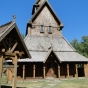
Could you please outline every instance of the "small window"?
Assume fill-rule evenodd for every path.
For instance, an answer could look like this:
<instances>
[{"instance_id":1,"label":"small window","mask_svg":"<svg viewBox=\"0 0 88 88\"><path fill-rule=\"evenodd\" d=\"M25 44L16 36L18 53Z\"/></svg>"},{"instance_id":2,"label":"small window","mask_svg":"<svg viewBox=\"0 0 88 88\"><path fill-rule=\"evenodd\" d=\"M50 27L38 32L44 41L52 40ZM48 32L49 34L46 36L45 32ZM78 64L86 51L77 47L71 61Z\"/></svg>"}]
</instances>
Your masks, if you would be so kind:
<instances>
[{"instance_id":1,"label":"small window","mask_svg":"<svg viewBox=\"0 0 88 88\"><path fill-rule=\"evenodd\" d=\"M40 31L40 33L44 33L44 26L42 24Z\"/></svg>"},{"instance_id":2,"label":"small window","mask_svg":"<svg viewBox=\"0 0 88 88\"><path fill-rule=\"evenodd\" d=\"M53 27L49 26L48 31L49 34L52 34L52 28Z\"/></svg>"}]
</instances>

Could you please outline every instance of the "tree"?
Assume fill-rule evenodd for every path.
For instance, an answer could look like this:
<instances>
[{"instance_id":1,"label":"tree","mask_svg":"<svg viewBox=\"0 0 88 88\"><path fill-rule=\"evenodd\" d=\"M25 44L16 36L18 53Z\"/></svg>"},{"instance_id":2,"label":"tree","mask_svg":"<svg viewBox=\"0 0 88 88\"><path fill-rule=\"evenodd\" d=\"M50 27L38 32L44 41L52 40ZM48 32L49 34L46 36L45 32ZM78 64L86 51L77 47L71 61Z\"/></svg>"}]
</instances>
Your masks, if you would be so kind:
<instances>
[{"instance_id":1,"label":"tree","mask_svg":"<svg viewBox=\"0 0 88 88\"><path fill-rule=\"evenodd\" d=\"M79 41L76 39L75 39L71 41L71 45L77 50L77 52L88 58L88 36L83 36L81 41Z\"/></svg>"},{"instance_id":2,"label":"tree","mask_svg":"<svg viewBox=\"0 0 88 88\"><path fill-rule=\"evenodd\" d=\"M77 39L73 39L75 40L72 40L71 44L77 51L78 49L79 43Z\"/></svg>"}]
</instances>

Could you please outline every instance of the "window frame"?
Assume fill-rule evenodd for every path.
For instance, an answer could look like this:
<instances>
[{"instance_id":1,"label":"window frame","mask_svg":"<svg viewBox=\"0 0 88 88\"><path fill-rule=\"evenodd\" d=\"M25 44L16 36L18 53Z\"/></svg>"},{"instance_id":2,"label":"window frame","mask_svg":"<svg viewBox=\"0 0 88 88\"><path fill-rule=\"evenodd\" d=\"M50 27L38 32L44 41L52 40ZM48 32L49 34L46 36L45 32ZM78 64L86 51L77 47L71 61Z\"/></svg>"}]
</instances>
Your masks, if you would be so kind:
<instances>
[{"instance_id":1,"label":"window frame","mask_svg":"<svg viewBox=\"0 0 88 88\"><path fill-rule=\"evenodd\" d=\"M52 26L49 26L48 29L48 33L51 34L52 34Z\"/></svg>"},{"instance_id":2,"label":"window frame","mask_svg":"<svg viewBox=\"0 0 88 88\"><path fill-rule=\"evenodd\" d=\"M44 33L44 25L41 25L40 32L40 33Z\"/></svg>"}]
</instances>

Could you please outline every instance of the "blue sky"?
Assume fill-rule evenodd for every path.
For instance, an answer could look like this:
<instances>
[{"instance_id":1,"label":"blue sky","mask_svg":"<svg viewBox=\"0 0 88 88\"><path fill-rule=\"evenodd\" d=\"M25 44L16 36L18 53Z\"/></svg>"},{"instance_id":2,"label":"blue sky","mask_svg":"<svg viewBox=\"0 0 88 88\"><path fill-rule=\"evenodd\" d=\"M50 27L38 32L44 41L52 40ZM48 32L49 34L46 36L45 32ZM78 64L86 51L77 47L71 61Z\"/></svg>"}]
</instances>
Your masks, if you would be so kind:
<instances>
[{"instance_id":1,"label":"blue sky","mask_svg":"<svg viewBox=\"0 0 88 88\"><path fill-rule=\"evenodd\" d=\"M84 35L88 36L88 0L48 0L54 10L59 18L60 18L61 21L64 25L64 27L62 31L63 35L68 41L72 41L75 38L79 40L81 40L81 37ZM25 34L26 29L26 25L29 20L32 16L31 14L32 12L33 3L34 4L36 0L1 0L0 3L0 25L1 25L10 21L12 21L12 15L14 15L15 14L17 18L16 17L16 22L19 29L21 33Z\"/></svg>"}]
</instances>

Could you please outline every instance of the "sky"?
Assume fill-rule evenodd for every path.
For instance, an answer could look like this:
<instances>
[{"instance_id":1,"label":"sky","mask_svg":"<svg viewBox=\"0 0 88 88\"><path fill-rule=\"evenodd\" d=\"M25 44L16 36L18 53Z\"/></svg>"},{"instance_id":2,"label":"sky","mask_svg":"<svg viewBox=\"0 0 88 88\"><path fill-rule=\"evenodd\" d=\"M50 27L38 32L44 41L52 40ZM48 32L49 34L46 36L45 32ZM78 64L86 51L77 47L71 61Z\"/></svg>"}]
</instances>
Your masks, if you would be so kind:
<instances>
[{"instance_id":1,"label":"sky","mask_svg":"<svg viewBox=\"0 0 88 88\"><path fill-rule=\"evenodd\" d=\"M74 39L76 38L76 39L80 41L82 36L88 36L88 0L48 0L58 17L64 25L64 28L62 29L62 33L65 38L70 42ZM13 20L12 16L15 15L16 15L16 23L21 33L25 35L26 31L26 27L27 23L30 19L32 17L31 12L32 14L32 10L33 4L37 1L35 0L0 0L0 25L2 25Z\"/></svg>"}]
</instances>

